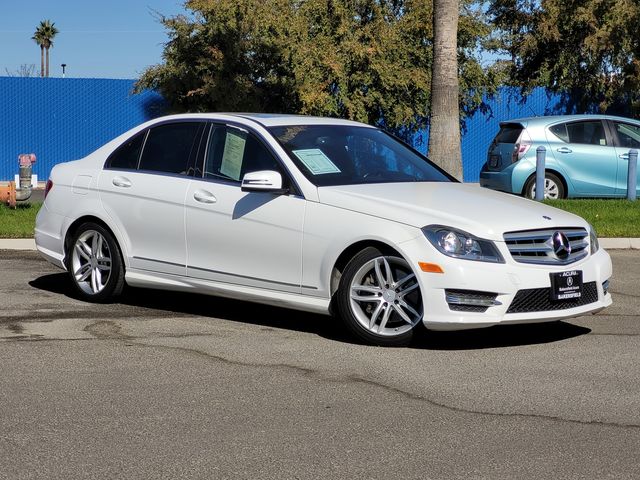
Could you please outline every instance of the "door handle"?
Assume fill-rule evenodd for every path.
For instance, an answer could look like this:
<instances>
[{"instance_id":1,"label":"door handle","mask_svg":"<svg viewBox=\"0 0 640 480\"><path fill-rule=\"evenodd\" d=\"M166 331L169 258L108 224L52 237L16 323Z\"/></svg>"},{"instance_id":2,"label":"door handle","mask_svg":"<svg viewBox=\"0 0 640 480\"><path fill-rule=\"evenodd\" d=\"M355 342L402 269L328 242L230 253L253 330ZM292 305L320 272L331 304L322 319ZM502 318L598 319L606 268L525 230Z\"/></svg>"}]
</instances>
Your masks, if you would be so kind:
<instances>
[{"instance_id":1,"label":"door handle","mask_svg":"<svg viewBox=\"0 0 640 480\"><path fill-rule=\"evenodd\" d=\"M112 181L113 185L118 187L127 188L131 187L132 185L131 181L126 178L122 177L114 177Z\"/></svg>"},{"instance_id":2,"label":"door handle","mask_svg":"<svg viewBox=\"0 0 640 480\"><path fill-rule=\"evenodd\" d=\"M211 193L207 191L201 190L196 190L198 191L194 192L193 198L197 201L201 203L211 204L216 203L217 200L215 196Z\"/></svg>"},{"instance_id":3,"label":"door handle","mask_svg":"<svg viewBox=\"0 0 640 480\"><path fill-rule=\"evenodd\" d=\"M572 150L570 148L566 147L561 147L557 149L557 152L562 153L572 153Z\"/></svg>"},{"instance_id":4,"label":"door handle","mask_svg":"<svg viewBox=\"0 0 640 480\"><path fill-rule=\"evenodd\" d=\"M627 153L623 153L625 154L621 154L620 153L619 158L625 160L629 160L629 154Z\"/></svg>"}]
</instances>

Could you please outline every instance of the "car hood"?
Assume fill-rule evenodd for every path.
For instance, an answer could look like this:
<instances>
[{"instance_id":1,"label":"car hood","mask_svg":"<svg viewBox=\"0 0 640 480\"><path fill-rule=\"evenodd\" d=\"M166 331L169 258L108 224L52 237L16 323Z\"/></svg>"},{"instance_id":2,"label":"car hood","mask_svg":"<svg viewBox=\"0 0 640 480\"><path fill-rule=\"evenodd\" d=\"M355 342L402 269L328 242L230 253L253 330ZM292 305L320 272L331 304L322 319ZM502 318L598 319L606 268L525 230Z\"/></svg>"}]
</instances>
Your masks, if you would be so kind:
<instances>
[{"instance_id":1,"label":"car hood","mask_svg":"<svg viewBox=\"0 0 640 480\"><path fill-rule=\"evenodd\" d=\"M325 187L318 187L319 199L321 203L362 213L406 224L420 228L432 224L446 225L460 229L482 238L503 241L503 232L560 227L581 227L588 228L588 223L580 217L540 203L513 195L494 191L471 184L442 182L422 182L418 183L401 183L354 185Z\"/></svg>"}]
</instances>

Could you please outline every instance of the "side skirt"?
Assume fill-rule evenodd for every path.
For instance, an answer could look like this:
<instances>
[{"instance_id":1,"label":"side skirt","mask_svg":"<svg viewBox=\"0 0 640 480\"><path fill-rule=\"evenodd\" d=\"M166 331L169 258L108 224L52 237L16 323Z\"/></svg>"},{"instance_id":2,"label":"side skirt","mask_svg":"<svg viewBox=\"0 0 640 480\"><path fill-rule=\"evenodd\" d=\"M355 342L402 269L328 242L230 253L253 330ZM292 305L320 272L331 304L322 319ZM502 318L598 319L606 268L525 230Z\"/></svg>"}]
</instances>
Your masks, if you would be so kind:
<instances>
[{"instance_id":1,"label":"side skirt","mask_svg":"<svg viewBox=\"0 0 640 480\"><path fill-rule=\"evenodd\" d=\"M194 278L128 269L125 275L125 279L128 285L135 287L151 288L189 292L211 295L287 308L321 314L330 315L329 309L330 299L316 297L244 286Z\"/></svg>"}]
</instances>

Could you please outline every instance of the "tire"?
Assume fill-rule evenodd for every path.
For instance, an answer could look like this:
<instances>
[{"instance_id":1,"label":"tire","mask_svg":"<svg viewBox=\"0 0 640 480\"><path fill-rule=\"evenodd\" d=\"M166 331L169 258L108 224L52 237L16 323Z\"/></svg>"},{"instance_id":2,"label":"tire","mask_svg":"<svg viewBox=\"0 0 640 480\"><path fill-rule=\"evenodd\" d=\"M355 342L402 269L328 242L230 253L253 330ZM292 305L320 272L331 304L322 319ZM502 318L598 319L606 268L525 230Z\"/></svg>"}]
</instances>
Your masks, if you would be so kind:
<instances>
[{"instance_id":1,"label":"tire","mask_svg":"<svg viewBox=\"0 0 640 480\"><path fill-rule=\"evenodd\" d=\"M417 330L422 328L422 297L419 285L412 269L401 256L384 254L374 247L368 247L356 255L344 269L336 295L336 310L347 329L357 339L368 344L380 346L405 346L409 344Z\"/></svg>"},{"instance_id":2,"label":"tire","mask_svg":"<svg viewBox=\"0 0 640 480\"><path fill-rule=\"evenodd\" d=\"M566 197L566 193L564 185L561 179L553 173L549 172L545 172L545 199L562 199ZM526 184L524 191L527 198L531 199L535 199L535 189L536 177L535 174L530 177Z\"/></svg>"},{"instance_id":3,"label":"tire","mask_svg":"<svg viewBox=\"0 0 640 480\"><path fill-rule=\"evenodd\" d=\"M66 256L66 265L74 290L82 300L97 303L105 303L110 301L121 293L124 286L124 267L120 250L114 237L109 231L100 225L92 222L88 222L81 225L73 235Z\"/></svg>"}]
</instances>

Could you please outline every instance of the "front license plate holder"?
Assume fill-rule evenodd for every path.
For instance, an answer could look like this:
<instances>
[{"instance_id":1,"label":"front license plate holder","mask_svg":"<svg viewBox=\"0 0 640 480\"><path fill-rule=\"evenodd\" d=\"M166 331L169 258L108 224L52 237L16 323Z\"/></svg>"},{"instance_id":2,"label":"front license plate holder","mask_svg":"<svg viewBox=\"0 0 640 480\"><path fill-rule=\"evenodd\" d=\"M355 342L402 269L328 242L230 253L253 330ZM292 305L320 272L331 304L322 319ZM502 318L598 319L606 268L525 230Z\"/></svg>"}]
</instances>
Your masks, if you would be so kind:
<instances>
[{"instance_id":1,"label":"front license plate holder","mask_svg":"<svg viewBox=\"0 0 640 480\"><path fill-rule=\"evenodd\" d=\"M580 269L550 274L551 286L551 301L568 301L580 299L582 295L583 277L583 273Z\"/></svg>"}]
</instances>

